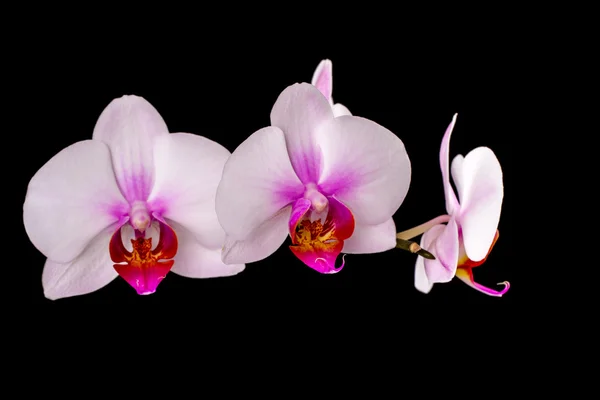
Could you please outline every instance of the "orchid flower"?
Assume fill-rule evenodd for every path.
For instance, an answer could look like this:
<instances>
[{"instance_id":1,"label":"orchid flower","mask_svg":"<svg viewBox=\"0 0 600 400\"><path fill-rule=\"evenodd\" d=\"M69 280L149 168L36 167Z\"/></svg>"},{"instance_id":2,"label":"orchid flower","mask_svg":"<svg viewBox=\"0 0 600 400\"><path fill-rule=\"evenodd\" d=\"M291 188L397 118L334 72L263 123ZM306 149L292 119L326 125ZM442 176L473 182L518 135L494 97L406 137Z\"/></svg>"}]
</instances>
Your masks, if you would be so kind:
<instances>
[{"instance_id":1,"label":"orchid flower","mask_svg":"<svg viewBox=\"0 0 600 400\"><path fill-rule=\"evenodd\" d=\"M332 76L332 62L326 58L320 62L313 74L311 83L327 98L332 108L335 117L343 115L352 115L350 111L343 105L339 103L334 103L332 96L333 85Z\"/></svg>"},{"instance_id":2,"label":"orchid flower","mask_svg":"<svg viewBox=\"0 0 600 400\"><path fill-rule=\"evenodd\" d=\"M112 101L101 114L95 126L92 139L78 142L62 150L47 162L31 179L25 199L23 219L28 236L37 249L47 257L41 277L46 298L55 299L85 294L101 289L119 275L140 294L152 294L169 271L188 277L203 278L234 275L243 270L245 265L223 265L220 252L225 236L214 211L216 189L225 163L230 154L224 147L206 138L186 133L169 133L166 124L155 108L142 97L124 96Z\"/></svg>"},{"instance_id":3,"label":"orchid flower","mask_svg":"<svg viewBox=\"0 0 600 400\"><path fill-rule=\"evenodd\" d=\"M395 226L392 216L404 200L410 183L411 165L402 141L387 129L367 119L347 115L335 117L327 98L312 84L298 83L285 88L276 101L270 115L271 125L255 132L234 151L225 165L222 178L217 190L216 205L217 216L227 235L223 251L223 262L228 263L248 263L266 258L281 246L289 233L291 240L290 250L308 266L321 273L335 273L342 269L345 263L336 269L335 262L339 253L372 253L385 251L395 247Z\"/></svg>"},{"instance_id":4,"label":"orchid flower","mask_svg":"<svg viewBox=\"0 0 600 400\"><path fill-rule=\"evenodd\" d=\"M455 124L457 115L455 114L443 137L440 152L440 165L442 173L447 215L443 215L419 226L398 234L397 238L407 240L424 232L419 246L429 250L436 259L417 258L415 270L415 288L424 293L429 293L434 283L448 282L455 276L473 288L488 295L500 297L510 288L509 282L498 283L505 287L500 291L489 288L475 282L472 269L484 263L499 236L498 226L503 198L503 183L502 170L498 160L492 150L486 147L478 147L465 156L457 155L449 168L449 145L451 134ZM458 193L458 200L450 182L450 171Z\"/></svg>"}]
</instances>

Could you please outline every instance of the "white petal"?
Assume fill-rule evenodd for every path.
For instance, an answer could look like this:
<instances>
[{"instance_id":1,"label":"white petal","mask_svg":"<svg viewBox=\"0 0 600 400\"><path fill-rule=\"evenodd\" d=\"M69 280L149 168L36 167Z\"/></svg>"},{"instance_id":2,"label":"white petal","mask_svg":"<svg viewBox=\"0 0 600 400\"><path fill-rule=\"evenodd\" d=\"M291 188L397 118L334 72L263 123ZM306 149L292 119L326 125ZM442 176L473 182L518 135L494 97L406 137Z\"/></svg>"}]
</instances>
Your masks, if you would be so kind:
<instances>
[{"instance_id":1,"label":"white petal","mask_svg":"<svg viewBox=\"0 0 600 400\"><path fill-rule=\"evenodd\" d=\"M351 210L358 224L377 225L391 218L402 203L408 191L411 178L411 164L403 143L396 135L375 122L355 116L343 116L328 121L320 126L317 138L322 151L324 163L319 185L325 195L334 195Z\"/></svg>"},{"instance_id":2,"label":"white petal","mask_svg":"<svg viewBox=\"0 0 600 400\"><path fill-rule=\"evenodd\" d=\"M44 294L48 299L55 300L61 298L76 296L90 293L102 288L115 279L118 275L110 258L109 247L109 242L112 235L117 229L117 225L112 225L95 237L81 254L74 261L67 263L58 263L47 259L43 270L42 279Z\"/></svg>"},{"instance_id":3,"label":"white petal","mask_svg":"<svg viewBox=\"0 0 600 400\"><path fill-rule=\"evenodd\" d=\"M291 211L291 206L287 206L258 227L244 240L236 240L230 237L226 237L225 244L223 248L222 257L223 262L227 264L236 264L256 262L266 258L275 252L284 242L289 232L288 227Z\"/></svg>"},{"instance_id":4,"label":"white petal","mask_svg":"<svg viewBox=\"0 0 600 400\"><path fill-rule=\"evenodd\" d=\"M423 257L417 256L415 268L415 288L423 293L429 293L432 288L434 283L428 279L425 269L425 260ZM440 224L441 225L435 225L422 235L420 246L424 249L431 252L436 251L432 248L432 244L446 227Z\"/></svg>"},{"instance_id":5,"label":"white petal","mask_svg":"<svg viewBox=\"0 0 600 400\"><path fill-rule=\"evenodd\" d=\"M458 197L459 202L462 203L461 193L463 184L462 183L463 176L462 175L462 167L464 159L463 155L457 155L453 160L451 164L451 170L452 178L457 189Z\"/></svg>"},{"instance_id":6,"label":"white petal","mask_svg":"<svg viewBox=\"0 0 600 400\"><path fill-rule=\"evenodd\" d=\"M339 103L337 103L332 106L333 114L334 112L334 117L337 117L345 115L352 115L348 108L343 105Z\"/></svg>"},{"instance_id":7,"label":"white petal","mask_svg":"<svg viewBox=\"0 0 600 400\"><path fill-rule=\"evenodd\" d=\"M89 140L76 143L64 149L47 162L33 177L29 184L23 208L23 221L29 238L39 251L52 260L61 263L69 262L79 255L95 236L122 216L127 214L129 206L120 192L114 177L109 150L105 144L97 141Z\"/></svg>"},{"instance_id":8,"label":"white petal","mask_svg":"<svg viewBox=\"0 0 600 400\"><path fill-rule=\"evenodd\" d=\"M450 182L450 169L449 156L451 135L457 118L457 113L453 117L451 122L447 128L443 137L440 149L439 160L442 174L447 213L451 215L459 211L460 207L453 189Z\"/></svg>"},{"instance_id":9,"label":"white petal","mask_svg":"<svg viewBox=\"0 0 600 400\"><path fill-rule=\"evenodd\" d=\"M327 99L331 99L333 86L332 79L332 62L327 59L321 61L315 70L311 82Z\"/></svg>"},{"instance_id":10,"label":"white petal","mask_svg":"<svg viewBox=\"0 0 600 400\"><path fill-rule=\"evenodd\" d=\"M382 224L376 225L366 225L356 224L354 231L351 237L344 241L343 253L354 254L360 254L377 253L386 251L395 248L396 244L396 227L392 217Z\"/></svg>"},{"instance_id":11,"label":"white petal","mask_svg":"<svg viewBox=\"0 0 600 400\"><path fill-rule=\"evenodd\" d=\"M304 187L296 175L292 167L287 153L284 135L277 127L268 127L255 132L236 149L225 164L222 178L217 190L216 201L216 211L220 224L232 240L243 240L256 228L284 207L303 195Z\"/></svg>"},{"instance_id":12,"label":"white petal","mask_svg":"<svg viewBox=\"0 0 600 400\"><path fill-rule=\"evenodd\" d=\"M486 257L494 239L500 218L503 196L503 184L502 169L493 151L486 147L480 147L471 151L465 158L462 164L461 193L461 211L459 221L462 231L464 245L467 256L473 261L479 261Z\"/></svg>"},{"instance_id":13,"label":"white petal","mask_svg":"<svg viewBox=\"0 0 600 400\"><path fill-rule=\"evenodd\" d=\"M123 193L130 203L136 200L145 201L151 192L154 178L153 147L155 138L168 134L168 129L164 121L156 109L145 99L135 96L124 96L112 101L104 110L98 120L94 129L93 139L102 141L108 145L111 151L113 164L116 178Z\"/></svg>"},{"instance_id":14,"label":"white petal","mask_svg":"<svg viewBox=\"0 0 600 400\"><path fill-rule=\"evenodd\" d=\"M221 257L221 248L215 249L210 249L203 246L195 239L194 235L180 224L169 221L169 222L176 232L178 240L178 250L174 259L175 261L171 271L179 275L191 278L208 278L223 277L235 275L244 270L245 264L235 264L227 265L222 262Z\"/></svg>"},{"instance_id":15,"label":"white petal","mask_svg":"<svg viewBox=\"0 0 600 400\"><path fill-rule=\"evenodd\" d=\"M148 200L150 209L183 226L194 234L197 240L205 246L212 249L220 249L224 241L225 235L221 226L218 221L215 210L215 200L217 188L221 178L224 165L230 155L229 151L219 144L204 137L185 133L175 133L157 138L154 148L155 176L155 183Z\"/></svg>"}]
</instances>

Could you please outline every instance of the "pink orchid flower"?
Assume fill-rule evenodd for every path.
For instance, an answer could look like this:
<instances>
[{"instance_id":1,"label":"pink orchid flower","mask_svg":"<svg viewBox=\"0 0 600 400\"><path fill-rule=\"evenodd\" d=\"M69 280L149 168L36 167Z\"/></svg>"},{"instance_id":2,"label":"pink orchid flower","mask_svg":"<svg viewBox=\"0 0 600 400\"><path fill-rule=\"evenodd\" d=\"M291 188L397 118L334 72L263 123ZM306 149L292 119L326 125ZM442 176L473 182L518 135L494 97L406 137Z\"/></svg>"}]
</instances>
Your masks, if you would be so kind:
<instances>
[{"instance_id":1,"label":"pink orchid flower","mask_svg":"<svg viewBox=\"0 0 600 400\"><path fill-rule=\"evenodd\" d=\"M510 288L509 282L498 283L505 286L500 292L475 282L472 269L484 263L499 236L498 226L503 198L503 179L501 166L493 151L486 147L478 147L465 156L457 155L449 168L449 143L457 115L455 114L443 137L440 152L440 165L442 173L447 214L411 230L397 236L406 239L426 230L421 239L421 247L431 252L437 258L433 260L417 257L415 272L415 288L424 293L429 293L434 283L448 282L455 276L473 288L488 295L500 297ZM458 200L450 182L450 171L458 193ZM447 222L446 226L439 222Z\"/></svg>"},{"instance_id":2,"label":"pink orchid flower","mask_svg":"<svg viewBox=\"0 0 600 400\"><path fill-rule=\"evenodd\" d=\"M280 94L271 112L271 125L254 133L235 150L225 165L222 178L217 191L216 206L217 216L227 235L223 252L223 262L228 263L246 263L264 259L277 250L289 234L292 242L290 249L304 263L320 273L337 273L343 266L335 267L336 258L342 250L346 253L375 253L395 248L395 226L392 216L404 200L410 183L411 168L409 159L402 141L387 129L367 119L351 116L335 117L327 98L313 85L306 83L290 85Z\"/></svg>"},{"instance_id":3,"label":"pink orchid flower","mask_svg":"<svg viewBox=\"0 0 600 400\"><path fill-rule=\"evenodd\" d=\"M315 71L312 78L312 85L318 88L321 93L327 98L333 110L333 113L335 117L343 115L352 115L350 111L343 105L339 103L334 103L332 96L333 85L332 76L332 62L326 58L320 62Z\"/></svg>"},{"instance_id":4,"label":"pink orchid flower","mask_svg":"<svg viewBox=\"0 0 600 400\"><path fill-rule=\"evenodd\" d=\"M24 205L24 225L31 241L47 258L43 271L42 280L45 296L54 299L85 294L98 290L120 275L140 294L152 294L169 271L188 277L203 278L234 275L243 270L245 265L223 265L220 252L225 236L214 211L216 190L225 163L230 154L224 147L206 138L186 133L169 133L166 124L155 108L142 97L124 96L112 101L101 114L95 126L92 139L78 142L64 149L47 162L30 181Z\"/></svg>"}]
</instances>

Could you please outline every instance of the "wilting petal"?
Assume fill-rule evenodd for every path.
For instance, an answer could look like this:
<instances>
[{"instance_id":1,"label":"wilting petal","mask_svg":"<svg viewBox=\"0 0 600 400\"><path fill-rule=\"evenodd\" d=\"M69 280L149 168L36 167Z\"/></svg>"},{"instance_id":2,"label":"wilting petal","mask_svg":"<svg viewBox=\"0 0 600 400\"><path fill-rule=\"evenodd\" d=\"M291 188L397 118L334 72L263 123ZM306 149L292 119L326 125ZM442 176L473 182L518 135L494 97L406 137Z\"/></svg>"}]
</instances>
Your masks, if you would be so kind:
<instances>
[{"instance_id":1,"label":"wilting petal","mask_svg":"<svg viewBox=\"0 0 600 400\"><path fill-rule=\"evenodd\" d=\"M419 256L416 260L415 271L415 288L421 292L426 294L430 292L434 284L427 277L425 269L425 258ZM434 252L432 244L442 232L445 228L445 225L435 225L422 235L420 246L427 251ZM444 268L441 264L437 268ZM439 263L438 259L433 261Z\"/></svg>"},{"instance_id":2,"label":"wilting petal","mask_svg":"<svg viewBox=\"0 0 600 400\"><path fill-rule=\"evenodd\" d=\"M480 147L471 151L465 158L462 164L461 193L461 208L459 220L462 230L462 234L466 255L473 261L482 260L488 253L494 239L500 218L503 196L502 169L493 151L486 147Z\"/></svg>"},{"instance_id":3,"label":"wilting petal","mask_svg":"<svg viewBox=\"0 0 600 400\"><path fill-rule=\"evenodd\" d=\"M103 229L118 221L128 210L128 205L120 192L114 177L109 150L104 143L88 140L76 143L64 149L53 157L34 175L29 184L23 208L23 219L25 228L30 239L37 249L51 260L60 263L70 262L82 252L93 238L97 236Z\"/></svg>"},{"instance_id":4,"label":"wilting petal","mask_svg":"<svg viewBox=\"0 0 600 400\"><path fill-rule=\"evenodd\" d=\"M271 125L279 128L285 133L285 140L291 163L298 176L303 183L315 183L318 179L321 163L321 153L317 145L315 137L319 126L325 121L333 119L333 112L328 101L316 87L307 83L297 83L286 88L279 96L271 112Z\"/></svg>"},{"instance_id":5,"label":"wilting petal","mask_svg":"<svg viewBox=\"0 0 600 400\"><path fill-rule=\"evenodd\" d=\"M311 83L329 100L332 96L332 63L329 59L325 59L320 62L315 71L312 78Z\"/></svg>"},{"instance_id":6,"label":"wilting petal","mask_svg":"<svg viewBox=\"0 0 600 400\"><path fill-rule=\"evenodd\" d=\"M450 182L449 148L451 136L456 120L458 114L455 114L444 135L442 141L439 158L443 181L444 192L445 196L447 213L452 214L458 211L460 206L458 203L456 196Z\"/></svg>"},{"instance_id":7,"label":"wilting petal","mask_svg":"<svg viewBox=\"0 0 600 400\"><path fill-rule=\"evenodd\" d=\"M409 188L411 176L411 164L402 141L387 129L367 119L351 116L344 116L327 121L319 127L318 143L322 150L324 160L323 169L319 185L324 194L333 195L349 207L358 223L370 225L381 224L390 218L403 202Z\"/></svg>"},{"instance_id":8,"label":"wilting petal","mask_svg":"<svg viewBox=\"0 0 600 400\"><path fill-rule=\"evenodd\" d=\"M117 225L111 225L95 237L78 257L69 263L58 263L47 259L43 270L42 281L45 297L52 300L91 293L102 288L115 279L118 275L114 268L108 252L109 242L113 233L117 230Z\"/></svg>"},{"instance_id":9,"label":"wilting petal","mask_svg":"<svg viewBox=\"0 0 600 400\"><path fill-rule=\"evenodd\" d=\"M104 109L95 126L93 134L93 139L102 141L108 145L111 151L113 164L117 181L123 193L129 202L137 200L145 201L152 190L154 175L153 152L154 138L168 134L168 129L164 121L156 109L145 99L135 96L124 96L114 100Z\"/></svg>"},{"instance_id":10,"label":"wilting petal","mask_svg":"<svg viewBox=\"0 0 600 400\"><path fill-rule=\"evenodd\" d=\"M454 277L457 267L459 252L459 240L458 227L454 218L451 218L445 227L433 241L430 246L432 248L424 248L433 254L437 258L434 260L424 259L425 270L428 280L432 283L437 283L448 282Z\"/></svg>"},{"instance_id":11,"label":"wilting petal","mask_svg":"<svg viewBox=\"0 0 600 400\"><path fill-rule=\"evenodd\" d=\"M352 115L348 108L343 105L339 103L337 103L332 106L334 117L337 117L345 115Z\"/></svg>"},{"instance_id":12,"label":"wilting petal","mask_svg":"<svg viewBox=\"0 0 600 400\"><path fill-rule=\"evenodd\" d=\"M268 219L260 225L244 240L236 240L229 236L226 237L222 252L222 261L226 264L238 264L249 263L259 261L273 254L284 242L288 234L288 222L290 218L291 206L284 208Z\"/></svg>"},{"instance_id":13,"label":"wilting petal","mask_svg":"<svg viewBox=\"0 0 600 400\"><path fill-rule=\"evenodd\" d=\"M501 291L497 291L479 284L474 281L472 269L470 268L458 268L456 272L456 277L458 278L468 285L477 290L488 295L497 297L501 297L509 290L510 286L508 281L498 283L498 285L503 285L504 287Z\"/></svg>"},{"instance_id":14,"label":"wilting petal","mask_svg":"<svg viewBox=\"0 0 600 400\"><path fill-rule=\"evenodd\" d=\"M396 227L392 217L382 224L376 225L366 225L356 224L355 229L351 237L344 242L343 252L350 254L365 254L383 252L395 248L396 244Z\"/></svg>"},{"instance_id":15,"label":"wilting petal","mask_svg":"<svg viewBox=\"0 0 600 400\"><path fill-rule=\"evenodd\" d=\"M157 138L154 146L155 180L154 186L148 200L151 210L183 226L194 234L197 240L206 247L220 250L224 240L225 235L215 213L215 203L216 191L222 175L223 168L230 154L228 150L219 144L206 138L186 133L175 133Z\"/></svg>"},{"instance_id":16,"label":"wilting petal","mask_svg":"<svg viewBox=\"0 0 600 400\"><path fill-rule=\"evenodd\" d=\"M222 262L221 257L221 248L216 249L210 249L203 246L197 241L192 233L179 224L171 223L177 233L178 243L179 244L177 253L174 259L174 264L171 271L179 275L191 278L209 278L230 276L235 275L244 270L245 264L237 264L227 265Z\"/></svg>"},{"instance_id":17,"label":"wilting petal","mask_svg":"<svg viewBox=\"0 0 600 400\"><path fill-rule=\"evenodd\" d=\"M138 294L143 295L154 293L173 265L173 260L178 250L178 241L175 232L166 223L160 222L160 240L153 250L152 237L132 239L132 251L127 250L124 245L120 228L112 237L109 246L111 259L115 263L114 267L118 274L134 288Z\"/></svg>"},{"instance_id":18,"label":"wilting petal","mask_svg":"<svg viewBox=\"0 0 600 400\"><path fill-rule=\"evenodd\" d=\"M337 257L342 250L344 244L344 240L352 236L355 226L355 222L351 212L346 206L331 196L329 200L328 212L323 222L321 219L313 221L310 219L301 220L292 234L293 244L289 247L295 255L308 266L321 273L332 273L339 272L344 266L343 261L341 266L336 268L335 264Z\"/></svg>"},{"instance_id":19,"label":"wilting petal","mask_svg":"<svg viewBox=\"0 0 600 400\"><path fill-rule=\"evenodd\" d=\"M278 127L268 127L255 132L236 149L225 164L222 178L217 190L216 199L216 212L221 225L231 240L243 240L256 228L284 207L303 195L304 187L294 172L287 153L284 135Z\"/></svg>"}]
</instances>

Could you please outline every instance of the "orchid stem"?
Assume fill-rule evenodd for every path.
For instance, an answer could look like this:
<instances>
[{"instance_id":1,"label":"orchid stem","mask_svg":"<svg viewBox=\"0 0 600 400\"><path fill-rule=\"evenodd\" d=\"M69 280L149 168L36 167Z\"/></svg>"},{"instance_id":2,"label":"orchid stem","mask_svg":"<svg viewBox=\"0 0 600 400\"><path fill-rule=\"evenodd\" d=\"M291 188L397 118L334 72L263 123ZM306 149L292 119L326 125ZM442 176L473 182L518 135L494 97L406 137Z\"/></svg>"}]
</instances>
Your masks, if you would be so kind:
<instances>
[{"instance_id":1,"label":"orchid stem","mask_svg":"<svg viewBox=\"0 0 600 400\"><path fill-rule=\"evenodd\" d=\"M435 225L447 222L451 219L449 215L441 215L429 221L405 231L396 234L397 239L399 239L407 241L413 238L422 234L428 230Z\"/></svg>"},{"instance_id":2,"label":"orchid stem","mask_svg":"<svg viewBox=\"0 0 600 400\"><path fill-rule=\"evenodd\" d=\"M407 240L396 238L396 248L401 248L399 249L405 250L423 257L428 259L435 260L435 256L426 250L422 248L415 242Z\"/></svg>"}]
</instances>

